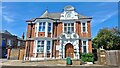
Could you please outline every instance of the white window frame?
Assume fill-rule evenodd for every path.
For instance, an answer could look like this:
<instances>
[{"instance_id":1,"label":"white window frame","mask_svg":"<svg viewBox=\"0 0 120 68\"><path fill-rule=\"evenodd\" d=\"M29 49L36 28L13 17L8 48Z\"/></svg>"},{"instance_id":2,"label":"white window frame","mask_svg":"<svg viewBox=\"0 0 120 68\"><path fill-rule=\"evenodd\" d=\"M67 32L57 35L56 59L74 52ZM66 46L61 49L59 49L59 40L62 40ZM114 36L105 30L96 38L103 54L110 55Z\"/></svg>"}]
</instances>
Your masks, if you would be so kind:
<instances>
[{"instance_id":1,"label":"white window frame","mask_svg":"<svg viewBox=\"0 0 120 68\"><path fill-rule=\"evenodd\" d=\"M48 30L49 28L50 27L51 28L51 30L47 32L51 33L52 31L52 24L50 21L49 23L48 21ZM51 26L50 26L49 25L50 22L51 25Z\"/></svg>"},{"instance_id":2,"label":"white window frame","mask_svg":"<svg viewBox=\"0 0 120 68\"><path fill-rule=\"evenodd\" d=\"M7 41L7 45L12 46L12 40L8 39Z\"/></svg>"},{"instance_id":3,"label":"white window frame","mask_svg":"<svg viewBox=\"0 0 120 68\"><path fill-rule=\"evenodd\" d=\"M37 50L38 50L38 45L39 45L42 47L41 45L43 45L43 52L39 51L40 52L36 51L38 52L36 53L44 53L45 41L43 40L38 40L37 41ZM38 41L40 41L40 43L41 44L38 44ZM44 44L41 43L43 41L44 41ZM40 50L40 49L39 48L39 50Z\"/></svg>"},{"instance_id":4,"label":"white window frame","mask_svg":"<svg viewBox=\"0 0 120 68\"><path fill-rule=\"evenodd\" d=\"M20 41L18 41L18 46L20 46Z\"/></svg>"},{"instance_id":5,"label":"white window frame","mask_svg":"<svg viewBox=\"0 0 120 68\"><path fill-rule=\"evenodd\" d=\"M73 27L73 29L74 29L73 32L75 32L75 26L74 27L75 23L73 22L73 26L71 26L72 23L63 23L63 25L64 26L63 29L64 31L63 32L68 32L68 27L70 27L70 32L72 32L72 27ZM67 31L65 31L65 24L66 24L67 26L66 26L66 29ZM67 25L70 24L70 26Z\"/></svg>"},{"instance_id":6,"label":"white window frame","mask_svg":"<svg viewBox=\"0 0 120 68\"><path fill-rule=\"evenodd\" d=\"M46 27L46 22L40 22L39 23L39 28L38 32L45 32ZM44 31L40 31L40 25L42 30L43 28L43 26L44 28L45 26ZM45 25L43 25L43 23L45 23ZM42 24L41 26L40 23L42 23Z\"/></svg>"},{"instance_id":7,"label":"white window frame","mask_svg":"<svg viewBox=\"0 0 120 68\"><path fill-rule=\"evenodd\" d=\"M88 40L82 40L82 53L84 53L84 49L83 46L86 46L86 53L88 53ZM86 41L86 45L83 45L83 41Z\"/></svg>"},{"instance_id":8,"label":"white window frame","mask_svg":"<svg viewBox=\"0 0 120 68\"><path fill-rule=\"evenodd\" d=\"M51 41L49 41L50 43L48 46L48 39L47 41L47 48L49 46L50 49L48 49L50 50L46 49L48 54L49 52L50 54L51 46Z\"/></svg>"},{"instance_id":9,"label":"white window frame","mask_svg":"<svg viewBox=\"0 0 120 68\"><path fill-rule=\"evenodd\" d=\"M81 25L81 32L84 33L88 33L87 30L87 22L82 22ZM85 23L85 32L83 32L83 23Z\"/></svg>"}]
</instances>

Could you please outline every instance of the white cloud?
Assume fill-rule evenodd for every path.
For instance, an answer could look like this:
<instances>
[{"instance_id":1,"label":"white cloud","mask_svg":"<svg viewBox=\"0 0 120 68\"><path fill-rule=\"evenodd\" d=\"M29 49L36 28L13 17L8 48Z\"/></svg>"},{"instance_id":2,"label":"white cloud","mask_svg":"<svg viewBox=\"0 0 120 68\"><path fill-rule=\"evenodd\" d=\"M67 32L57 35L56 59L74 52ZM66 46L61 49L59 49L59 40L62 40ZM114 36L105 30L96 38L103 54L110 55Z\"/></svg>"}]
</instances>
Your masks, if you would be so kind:
<instances>
[{"instance_id":1,"label":"white cloud","mask_svg":"<svg viewBox=\"0 0 120 68\"><path fill-rule=\"evenodd\" d=\"M5 23L10 23L16 21L14 19L15 15L11 12L7 10L6 11L7 7L5 6L0 7L2 8L2 18L6 21L8 21Z\"/></svg>"},{"instance_id":2,"label":"white cloud","mask_svg":"<svg viewBox=\"0 0 120 68\"><path fill-rule=\"evenodd\" d=\"M104 18L100 21L103 22L109 19L116 14L117 14L118 11L113 11L115 12L111 12L111 13L106 15L105 18Z\"/></svg>"},{"instance_id":3,"label":"white cloud","mask_svg":"<svg viewBox=\"0 0 120 68\"><path fill-rule=\"evenodd\" d=\"M6 20L8 22L14 22L14 19L9 16L4 15L3 17L5 21Z\"/></svg>"},{"instance_id":4,"label":"white cloud","mask_svg":"<svg viewBox=\"0 0 120 68\"><path fill-rule=\"evenodd\" d=\"M106 12L102 11L104 12L100 11L102 12L98 12L93 15L93 19L91 24L92 26L93 27L108 20L112 17L118 13L118 11L108 12L109 11Z\"/></svg>"}]
</instances>

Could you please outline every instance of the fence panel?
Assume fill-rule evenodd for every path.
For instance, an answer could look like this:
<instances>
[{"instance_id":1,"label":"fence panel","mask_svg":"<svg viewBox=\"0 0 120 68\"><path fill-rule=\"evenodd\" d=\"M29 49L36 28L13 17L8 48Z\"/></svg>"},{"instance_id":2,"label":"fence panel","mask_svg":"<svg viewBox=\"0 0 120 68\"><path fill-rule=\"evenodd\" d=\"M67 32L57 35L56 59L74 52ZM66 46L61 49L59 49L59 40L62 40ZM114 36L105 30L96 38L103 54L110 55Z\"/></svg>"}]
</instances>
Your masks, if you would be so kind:
<instances>
[{"instance_id":1,"label":"fence panel","mask_svg":"<svg viewBox=\"0 0 120 68\"><path fill-rule=\"evenodd\" d=\"M110 51L106 51L106 59L107 65L111 65L120 66L120 50L108 50Z\"/></svg>"}]
</instances>

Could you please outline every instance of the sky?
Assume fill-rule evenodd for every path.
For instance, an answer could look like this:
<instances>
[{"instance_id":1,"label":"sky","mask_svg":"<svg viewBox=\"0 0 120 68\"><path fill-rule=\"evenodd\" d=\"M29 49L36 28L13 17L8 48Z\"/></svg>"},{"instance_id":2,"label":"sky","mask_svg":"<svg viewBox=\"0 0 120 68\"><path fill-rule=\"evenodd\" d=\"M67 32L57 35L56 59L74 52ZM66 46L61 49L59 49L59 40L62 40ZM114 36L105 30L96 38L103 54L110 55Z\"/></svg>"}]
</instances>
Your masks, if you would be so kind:
<instances>
[{"instance_id":1,"label":"sky","mask_svg":"<svg viewBox=\"0 0 120 68\"><path fill-rule=\"evenodd\" d=\"M46 10L47 8L48 10L48 12L63 12L63 8L68 5L71 5L76 8L76 12L82 15L88 16L92 17L91 25L91 29L92 37L93 39L97 34L100 28L101 29L106 27L110 28L118 26L118 3L116 2L3 2L1 6L0 7L3 10L1 11L0 12L0 16L2 16L2 30L8 30L10 33L15 35L21 37L23 32L24 32L26 36L27 29L27 25L26 20L27 20L41 16ZM0 26L1 28L1 24Z\"/></svg>"}]
</instances>

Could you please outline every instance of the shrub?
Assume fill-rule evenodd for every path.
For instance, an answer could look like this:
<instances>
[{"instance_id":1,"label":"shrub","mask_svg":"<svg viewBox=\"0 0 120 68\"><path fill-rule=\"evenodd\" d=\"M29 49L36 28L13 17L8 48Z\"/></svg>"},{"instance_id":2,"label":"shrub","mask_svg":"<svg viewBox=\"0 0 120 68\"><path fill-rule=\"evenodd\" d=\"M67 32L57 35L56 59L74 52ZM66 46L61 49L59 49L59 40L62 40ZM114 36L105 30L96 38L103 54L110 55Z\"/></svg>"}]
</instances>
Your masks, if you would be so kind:
<instances>
[{"instance_id":1,"label":"shrub","mask_svg":"<svg viewBox=\"0 0 120 68\"><path fill-rule=\"evenodd\" d=\"M87 61L90 62L94 62L94 58L92 57L88 57Z\"/></svg>"},{"instance_id":2,"label":"shrub","mask_svg":"<svg viewBox=\"0 0 120 68\"><path fill-rule=\"evenodd\" d=\"M81 60L85 62L94 62L94 57L92 53L83 53L81 56Z\"/></svg>"}]
</instances>

